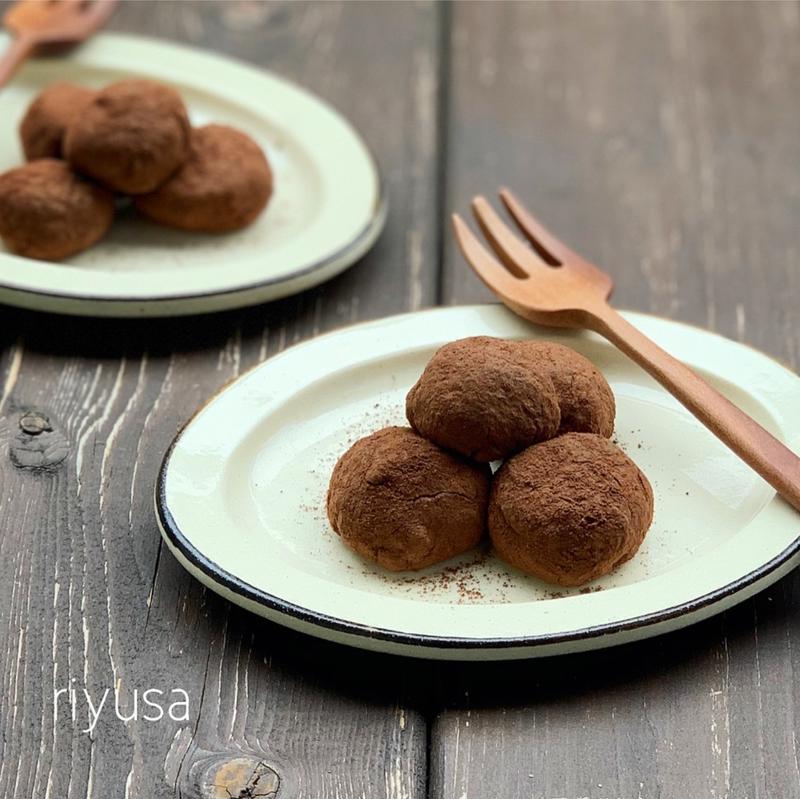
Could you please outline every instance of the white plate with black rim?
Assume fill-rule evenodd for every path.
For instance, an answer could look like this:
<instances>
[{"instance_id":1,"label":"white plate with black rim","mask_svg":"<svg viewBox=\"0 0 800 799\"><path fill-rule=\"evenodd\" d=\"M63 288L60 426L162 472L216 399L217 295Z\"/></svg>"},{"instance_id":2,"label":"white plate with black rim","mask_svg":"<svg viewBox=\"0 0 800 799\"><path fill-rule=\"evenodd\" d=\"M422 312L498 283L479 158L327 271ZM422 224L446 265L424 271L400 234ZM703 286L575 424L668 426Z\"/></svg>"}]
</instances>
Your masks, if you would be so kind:
<instances>
[{"instance_id":1,"label":"white plate with black rim","mask_svg":"<svg viewBox=\"0 0 800 799\"><path fill-rule=\"evenodd\" d=\"M797 564L800 516L634 363L596 335L534 327L497 305L430 310L346 328L291 348L244 375L207 403L178 435L165 457L156 490L156 511L164 539L179 561L199 580L229 600L274 621L326 639L373 650L432 658L489 660L541 656L598 648L664 633L716 614L773 583ZM334 462L355 439L388 424L403 424L404 396L436 348L448 341L474 335L557 340L585 354L603 371L616 394L618 409L615 438L648 475L655 492L655 521L638 555L614 573L578 590L554 587L509 568L488 551L477 551L418 573L390 573L359 558L343 546L326 521L325 494ZM688 363L791 447L800 445L800 377L753 349L699 329L639 313L624 315L666 349Z\"/></svg>"},{"instance_id":2,"label":"white plate with black rim","mask_svg":"<svg viewBox=\"0 0 800 799\"><path fill-rule=\"evenodd\" d=\"M24 162L16 130L29 102L44 87L61 78L96 88L127 77L144 77L168 84L180 91L195 125L214 121L232 125L251 135L266 151L275 175L275 191L268 207L253 225L234 234L214 235L181 232L152 224L123 209L106 239L86 252L58 264L17 257L0 247L0 302L34 309L84 315L137 317L202 313L265 302L305 290L342 272L370 248L382 229L387 212L377 164L359 134L338 112L306 91L270 73L201 50L128 35L102 34L63 58L31 60L0 94L0 172Z\"/></svg>"}]
</instances>

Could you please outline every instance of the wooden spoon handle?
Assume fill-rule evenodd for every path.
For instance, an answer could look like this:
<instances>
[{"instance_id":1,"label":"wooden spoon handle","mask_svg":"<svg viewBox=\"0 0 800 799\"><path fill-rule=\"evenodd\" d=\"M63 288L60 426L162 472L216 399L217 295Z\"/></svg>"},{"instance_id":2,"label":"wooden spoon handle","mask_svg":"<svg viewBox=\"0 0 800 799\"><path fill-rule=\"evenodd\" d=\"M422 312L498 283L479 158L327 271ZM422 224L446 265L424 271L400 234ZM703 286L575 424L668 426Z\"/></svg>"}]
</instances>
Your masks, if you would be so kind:
<instances>
[{"instance_id":1,"label":"wooden spoon handle","mask_svg":"<svg viewBox=\"0 0 800 799\"><path fill-rule=\"evenodd\" d=\"M662 349L611 308L607 306L593 315L591 328L606 338L642 367L674 396L696 417L724 443L766 480L788 502L800 512L800 459L782 443L688 367Z\"/></svg>"},{"instance_id":2,"label":"wooden spoon handle","mask_svg":"<svg viewBox=\"0 0 800 799\"><path fill-rule=\"evenodd\" d=\"M9 46L0 58L0 87L4 86L11 78L17 69L33 51L36 45L36 41L32 36L18 35L12 39Z\"/></svg>"}]
</instances>

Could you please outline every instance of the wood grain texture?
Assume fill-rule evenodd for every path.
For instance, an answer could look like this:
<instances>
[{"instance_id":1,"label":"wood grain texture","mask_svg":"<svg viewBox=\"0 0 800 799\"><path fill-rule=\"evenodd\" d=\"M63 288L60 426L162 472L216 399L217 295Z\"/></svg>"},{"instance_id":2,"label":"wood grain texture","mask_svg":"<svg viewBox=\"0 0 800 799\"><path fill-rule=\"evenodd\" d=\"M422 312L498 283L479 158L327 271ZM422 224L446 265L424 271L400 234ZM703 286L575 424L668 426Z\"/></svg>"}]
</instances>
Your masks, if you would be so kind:
<instances>
[{"instance_id":1,"label":"wood grain texture","mask_svg":"<svg viewBox=\"0 0 800 799\"><path fill-rule=\"evenodd\" d=\"M122 5L111 26L203 45L276 70L319 93L348 115L372 145L384 170L392 213L388 229L374 251L347 274L306 294L254 309L199 318L142 322L64 318L3 309L0 325L0 431L4 444L0 461L0 797L26 799L33 796L95 799L274 795L306 797L420 797L424 791L426 730L408 664L320 643L252 617L202 589L161 546L152 508L153 486L162 455L173 435L205 398L253 364L298 341L346 323L418 307L435 300L435 204L438 11L430 5L392 4L363 7L345 3L127 3ZM181 688L189 693L191 714L187 722L124 722L105 712L92 735L84 734L87 707L79 702L79 724L53 709L53 691L71 686L88 689L97 704L106 688L119 690L123 713L132 713L133 690ZM8 457L23 414L41 412L69 447L66 459L45 469L19 468Z\"/></svg>"},{"instance_id":2,"label":"wood grain texture","mask_svg":"<svg viewBox=\"0 0 800 799\"><path fill-rule=\"evenodd\" d=\"M800 87L800 17L797 3L659 3L566 3L458 4L452 10L446 207L466 212L471 195L508 184L555 233L615 276L617 305L654 312L708 327L766 350L797 368L800 327L797 220L800 216L800 110L794 100ZM763 594L719 618L654 641L583 656L512 665L440 667L444 707L432 725L431 796L451 798L494 795L537 798L698 796L734 799L800 795L796 733L798 708L799 580L794 574ZM489 298L450 243L445 248L442 301L456 303Z\"/></svg>"}]
</instances>

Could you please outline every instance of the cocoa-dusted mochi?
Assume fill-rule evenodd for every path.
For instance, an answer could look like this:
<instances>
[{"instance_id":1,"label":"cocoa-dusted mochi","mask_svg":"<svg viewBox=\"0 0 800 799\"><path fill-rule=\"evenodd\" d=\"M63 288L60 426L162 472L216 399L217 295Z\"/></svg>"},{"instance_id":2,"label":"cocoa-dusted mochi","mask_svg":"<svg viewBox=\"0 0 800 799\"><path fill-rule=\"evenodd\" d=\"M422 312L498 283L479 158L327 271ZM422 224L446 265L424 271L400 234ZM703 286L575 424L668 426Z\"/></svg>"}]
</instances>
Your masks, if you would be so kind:
<instances>
[{"instance_id":1,"label":"cocoa-dusted mochi","mask_svg":"<svg viewBox=\"0 0 800 799\"><path fill-rule=\"evenodd\" d=\"M153 191L170 177L185 161L189 148L190 124L184 103L176 90L148 80L135 79L115 83L98 92L67 129L64 140L65 157L73 168L99 181L112 190L129 194L140 194Z\"/></svg>"},{"instance_id":2,"label":"cocoa-dusted mochi","mask_svg":"<svg viewBox=\"0 0 800 799\"><path fill-rule=\"evenodd\" d=\"M112 223L114 212L114 202L112 194L72 172L64 161L53 159L39 159L0 175L0 235L9 251L31 258L54 260L66 258L88 248L103 237Z\"/></svg>"},{"instance_id":3,"label":"cocoa-dusted mochi","mask_svg":"<svg viewBox=\"0 0 800 799\"><path fill-rule=\"evenodd\" d=\"M481 462L502 459L532 444L556 435L560 422L559 404L553 382L545 369L533 369L517 342L484 336L460 339L445 345L436 352L407 396L406 405L407 417L413 428L435 443Z\"/></svg>"},{"instance_id":4,"label":"cocoa-dusted mochi","mask_svg":"<svg viewBox=\"0 0 800 799\"><path fill-rule=\"evenodd\" d=\"M577 432L595 433L608 438L613 434L616 408L614 395L605 377L587 358L568 347L554 342L540 341L521 341L520 346L532 356L534 367L546 371L553 383L559 402L561 420L558 433Z\"/></svg>"},{"instance_id":5,"label":"cocoa-dusted mochi","mask_svg":"<svg viewBox=\"0 0 800 799\"><path fill-rule=\"evenodd\" d=\"M95 95L92 89L65 81L60 81L50 85L37 95L28 108L21 122L19 132L26 160L30 161L43 158L62 158L62 144L66 128L77 119Z\"/></svg>"},{"instance_id":6,"label":"cocoa-dusted mochi","mask_svg":"<svg viewBox=\"0 0 800 799\"><path fill-rule=\"evenodd\" d=\"M408 428L388 427L359 440L340 458L333 471L327 498L327 512L332 527L346 545L363 557L393 571L420 569L463 553L478 544L484 532L489 489L490 473L488 466L479 466L440 449Z\"/></svg>"},{"instance_id":7,"label":"cocoa-dusted mochi","mask_svg":"<svg viewBox=\"0 0 800 799\"><path fill-rule=\"evenodd\" d=\"M251 223L266 206L272 194L273 177L267 158L258 144L245 134L228 126L212 124L192 130L189 156L186 161L171 178L154 192L136 197L134 202L137 208L151 220L168 226L191 231L222 232L239 229Z\"/></svg>"},{"instance_id":8,"label":"cocoa-dusted mochi","mask_svg":"<svg viewBox=\"0 0 800 799\"><path fill-rule=\"evenodd\" d=\"M565 586L578 586L610 572L633 556L641 544L653 518L653 492L647 479L632 460L606 438L589 433L570 433L530 447L505 462L494 476L488 515L489 532L496 552L504 560L523 571L547 581Z\"/></svg>"}]
</instances>

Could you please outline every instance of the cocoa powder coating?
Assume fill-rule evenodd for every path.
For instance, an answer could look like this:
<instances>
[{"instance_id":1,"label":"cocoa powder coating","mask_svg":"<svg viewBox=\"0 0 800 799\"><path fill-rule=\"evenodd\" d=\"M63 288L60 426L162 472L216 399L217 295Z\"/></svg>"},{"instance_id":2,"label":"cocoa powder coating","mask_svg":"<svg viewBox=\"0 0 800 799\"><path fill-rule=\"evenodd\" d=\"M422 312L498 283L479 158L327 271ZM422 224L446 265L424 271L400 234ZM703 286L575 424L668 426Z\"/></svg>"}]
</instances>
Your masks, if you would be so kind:
<instances>
[{"instance_id":1,"label":"cocoa powder coating","mask_svg":"<svg viewBox=\"0 0 800 799\"><path fill-rule=\"evenodd\" d=\"M588 359L570 348L553 342L537 341L523 341L518 344L532 359L533 367L548 374L554 385L559 402L561 419L558 433L577 432L591 432L608 438L613 434L616 408L614 395L604 376Z\"/></svg>"},{"instance_id":2,"label":"cocoa powder coating","mask_svg":"<svg viewBox=\"0 0 800 799\"><path fill-rule=\"evenodd\" d=\"M39 159L0 175L0 236L9 250L19 255L46 260L56 260L68 257L88 248L102 238L110 227L114 213L114 202L112 194L72 172L64 161L52 159Z\"/></svg>"},{"instance_id":3,"label":"cocoa powder coating","mask_svg":"<svg viewBox=\"0 0 800 799\"><path fill-rule=\"evenodd\" d=\"M477 545L484 532L489 489L490 471L488 467L473 464L440 449L408 428L388 427L359 440L340 458L332 473L327 500L327 512L332 527L347 545L361 556L391 571L416 570L458 555Z\"/></svg>"},{"instance_id":4,"label":"cocoa powder coating","mask_svg":"<svg viewBox=\"0 0 800 799\"><path fill-rule=\"evenodd\" d=\"M60 81L48 86L33 100L21 122L19 131L25 157L29 161L42 158L62 158L62 144L66 128L80 116L96 94L91 89L65 81Z\"/></svg>"},{"instance_id":5,"label":"cocoa powder coating","mask_svg":"<svg viewBox=\"0 0 800 799\"><path fill-rule=\"evenodd\" d=\"M483 336L459 340L445 345L437 351L407 396L406 405L407 418L415 430L435 443L481 462L504 458L532 444L552 437L557 432L560 422L559 402L552 380L545 370L531 368L516 342Z\"/></svg>"},{"instance_id":6,"label":"cocoa powder coating","mask_svg":"<svg viewBox=\"0 0 800 799\"><path fill-rule=\"evenodd\" d=\"M489 533L498 556L521 570L549 582L565 586L578 586L610 572L633 556L641 544L653 518L653 493L647 478L629 458L606 438L589 433L570 433L529 448L504 463L494 477L488 515Z\"/></svg>"},{"instance_id":7,"label":"cocoa powder coating","mask_svg":"<svg viewBox=\"0 0 800 799\"><path fill-rule=\"evenodd\" d=\"M98 92L77 118L67 129L64 141L65 156L73 168L98 180L113 190L129 194L140 194L153 191L170 177L186 159L189 148L190 125L183 101L174 89L146 80L126 80L111 85Z\"/></svg>"},{"instance_id":8,"label":"cocoa powder coating","mask_svg":"<svg viewBox=\"0 0 800 799\"><path fill-rule=\"evenodd\" d=\"M269 164L262 150L248 135L228 126L213 124L192 131L189 157L180 169L164 184L154 192L134 198L136 207L149 218L159 223L184 230L214 232L232 231L249 225L264 209L272 193L272 175Z\"/></svg>"}]
</instances>

